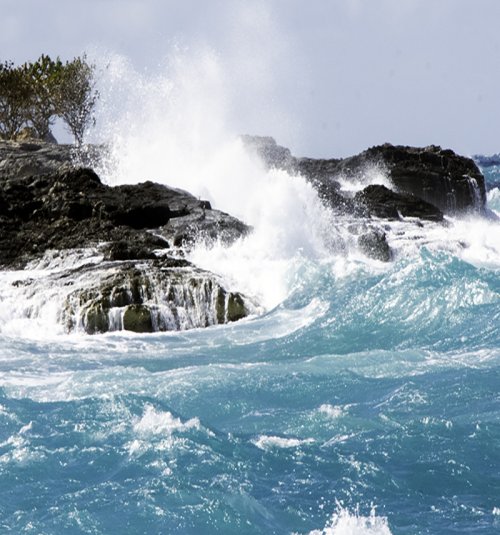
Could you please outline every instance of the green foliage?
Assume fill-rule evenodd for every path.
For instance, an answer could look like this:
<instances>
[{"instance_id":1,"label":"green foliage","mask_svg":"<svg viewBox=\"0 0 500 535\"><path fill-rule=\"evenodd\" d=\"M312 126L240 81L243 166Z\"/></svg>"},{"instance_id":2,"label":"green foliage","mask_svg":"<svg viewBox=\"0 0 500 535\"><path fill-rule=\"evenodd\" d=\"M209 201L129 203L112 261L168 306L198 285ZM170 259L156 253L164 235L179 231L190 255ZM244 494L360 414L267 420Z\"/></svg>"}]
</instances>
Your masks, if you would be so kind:
<instances>
[{"instance_id":1,"label":"green foliage","mask_svg":"<svg viewBox=\"0 0 500 535\"><path fill-rule=\"evenodd\" d=\"M36 62L29 62L17 67L11 62L6 61L0 65L0 136L7 139L15 139L23 128L28 127L33 130L39 138L44 139L49 136L51 126L57 117L62 118L69 130L73 135L77 144L81 144L85 130L94 123L93 111L98 98L94 80L95 66L87 63L86 56L76 58L64 64L58 57L55 61L43 54Z\"/></svg>"},{"instance_id":2,"label":"green foliage","mask_svg":"<svg viewBox=\"0 0 500 535\"><path fill-rule=\"evenodd\" d=\"M73 135L78 146L82 143L84 133L89 126L95 124L95 119L93 115L93 111L98 98L98 93L95 88L94 75L95 66L88 64L85 55L81 58L76 58L72 61L65 64L61 73L59 88L57 94L57 107L58 115L63 118L69 130Z\"/></svg>"},{"instance_id":3,"label":"green foliage","mask_svg":"<svg viewBox=\"0 0 500 535\"><path fill-rule=\"evenodd\" d=\"M7 61L0 65L0 136L9 139L15 137L28 120L28 108L31 95L31 87L21 67L14 67L13 63Z\"/></svg>"},{"instance_id":4,"label":"green foliage","mask_svg":"<svg viewBox=\"0 0 500 535\"><path fill-rule=\"evenodd\" d=\"M27 122L34 128L39 138L44 139L48 136L57 112L55 97L60 82L63 66L59 58L55 62L46 55L42 55L35 63L26 63L21 67L30 86L31 92L28 110Z\"/></svg>"}]
</instances>

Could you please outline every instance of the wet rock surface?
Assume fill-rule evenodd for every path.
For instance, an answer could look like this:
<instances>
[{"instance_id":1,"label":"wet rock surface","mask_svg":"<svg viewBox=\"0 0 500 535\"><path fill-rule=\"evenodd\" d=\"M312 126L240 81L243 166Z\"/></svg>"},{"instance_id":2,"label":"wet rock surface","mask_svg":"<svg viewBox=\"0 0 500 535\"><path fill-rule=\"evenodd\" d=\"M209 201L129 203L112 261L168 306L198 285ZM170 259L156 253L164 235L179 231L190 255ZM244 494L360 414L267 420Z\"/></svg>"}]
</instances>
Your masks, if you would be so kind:
<instances>
[{"instance_id":1,"label":"wet rock surface","mask_svg":"<svg viewBox=\"0 0 500 535\"><path fill-rule=\"evenodd\" d=\"M108 187L88 165L100 157L103 147L86 147L85 152L76 153L74 147L38 142L0 142L0 267L4 269L47 269L46 280L25 277L11 283L32 295L49 290L60 303L59 322L67 332L78 330L92 334L123 329L139 332L189 329L236 321L256 311L258 306L244 295L230 289L214 274L200 269L185 259L184 252L199 240L215 240L230 244L252 230L245 223L212 207L208 201L198 199L186 191L167 187L150 181L134 185ZM268 167L276 167L302 175L314 185L321 200L339 217L353 220L350 238L366 256L386 263L393 258L382 221L413 218L434 223L442 222L445 214L469 212L483 213L485 205L484 179L473 161L437 147L416 148L387 145L372 148L354 157L342 159L297 158L270 138L244 136L243 142L258 154ZM346 180L356 180L358 189L347 191L342 188ZM65 258L66 252L72 260L61 260L62 268L54 268L54 257ZM383 177L382 184L373 179L374 172Z\"/></svg>"},{"instance_id":2,"label":"wet rock surface","mask_svg":"<svg viewBox=\"0 0 500 535\"><path fill-rule=\"evenodd\" d=\"M245 317L256 310L255 305L242 294L228 291L221 280L214 274L196 267L186 261L176 261L168 257L160 260L136 262L103 262L96 265L90 264L64 274L51 276L54 284L60 284L64 278L68 281L68 291L62 307L61 321L66 331L71 332L77 330L93 334L122 329L137 332L150 332L199 328L236 321Z\"/></svg>"},{"instance_id":3,"label":"wet rock surface","mask_svg":"<svg viewBox=\"0 0 500 535\"><path fill-rule=\"evenodd\" d=\"M384 168L396 192L411 194L435 206L444 213L451 213L469 211L484 211L486 196L484 178L476 164L472 159L458 155L453 151L432 145L424 148L384 145L373 147L356 156L343 160L339 165L339 172L348 175L358 173L360 169L369 165L378 165Z\"/></svg>"},{"instance_id":4,"label":"wet rock surface","mask_svg":"<svg viewBox=\"0 0 500 535\"><path fill-rule=\"evenodd\" d=\"M373 225L378 221L390 220L394 221L412 218L420 225L422 221L445 223L444 216L467 213L473 213L487 216L485 182L484 177L473 160L437 146L419 148L386 144L370 148L357 155L341 159L330 159L294 157L289 150L278 145L272 137L243 136L242 140L248 149L257 154L267 167L283 169L293 174L300 174L314 186L322 202L340 217L346 217L365 222L360 226L366 226L367 221L372 220ZM375 226L371 226L360 234L357 230L352 232L361 251L369 257L386 262L394 256L387 242L385 232ZM342 185L346 183L356 184L355 188L344 190ZM359 230L359 223L351 228Z\"/></svg>"},{"instance_id":5,"label":"wet rock surface","mask_svg":"<svg viewBox=\"0 0 500 535\"><path fill-rule=\"evenodd\" d=\"M355 194L354 199L356 205L362 207L368 214L376 217L395 220L404 217L412 217L432 221L443 221L443 213L435 206L411 194L404 194L395 192L382 185L369 185L361 191Z\"/></svg>"},{"instance_id":6,"label":"wet rock surface","mask_svg":"<svg viewBox=\"0 0 500 535\"><path fill-rule=\"evenodd\" d=\"M242 142L259 154L268 167L277 167L301 174L309 180L318 190L323 199L333 208L341 212L353 212L364 213L364 207L340 190L339 180L351 179L364 180L370 185L370 176L374 171L385 176L390 185L389 189L399 195L411 195L433 206L446 215L469 211L482 213L485 209L486 195L484 178L473 159L461 156L450 150L435 146L420 148L386 144L370 148L357 155L342 159L323 159L299 158L292 156L288 150L281 147L271 138L245 136ZM393 202L396 208L399 201L397 196L393 196ZM420 217L416 212L415 217Z\"/></svg>"},{"instance_id":7,"label":"wet rock surface","mask_svg":"<svg viewBox=\"0 0 500 535\"><path fill-rule=\"evenodd\" d=\"M77 269L66 268L49 275L47 284L65 289L60 320L66 331L82 330L90 334L123 329L139 332L188 329L235 321L248 315L254 307L249 299L239 293L228 291L216 275L199 269L183 258L183 251L199 239L231 242L248 233L249 227L235 218L212 208L209 202L198 199L185 191L150 182L140 184L111 187L104 184L92 169L78 166L75 162L79 161L72 147L51 144L0 142L0 267L19 270L34 265L43 265L51 251L95 250L94 258ZM32 287L36 293L39 283L34 280L18 284Z\"/></svg>"},{"instance_id":8,"label":"wet rock surface","mask_svg":"<svg viewBox=\"0 0 500 535\"><path fill-rule=\"evenodd\" d=\"M104 184L92 169L71 166L74 156L72 147L47 144L37 150L23 148L24 144L1 142L0 156L7 154L6 160L0 161L0 266L21 267L49 249L67 249L79 247L91 247L102 242L110 242L105 258L119 260L135 258L149 259L155 257L155 250L168 248L172 244L186 245L201 237L221 240L228 243L237 239L249 231L249 227L232 216L213 209L207 201L199 200L187 192L151 182L111 187ZM6 150L5 145L14 147L12 154ZM41 172L32 172L39 163Z\"/></svg>"}]
</instances>

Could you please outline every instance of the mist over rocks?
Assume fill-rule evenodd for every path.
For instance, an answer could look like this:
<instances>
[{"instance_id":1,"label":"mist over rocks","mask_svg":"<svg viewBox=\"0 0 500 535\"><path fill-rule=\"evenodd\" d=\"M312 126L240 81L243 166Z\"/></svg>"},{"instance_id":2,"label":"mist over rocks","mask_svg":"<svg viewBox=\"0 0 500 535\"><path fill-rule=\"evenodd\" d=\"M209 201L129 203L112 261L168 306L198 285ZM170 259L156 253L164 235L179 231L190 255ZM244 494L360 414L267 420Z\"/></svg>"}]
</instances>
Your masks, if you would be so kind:
<instances>
[{"instance_id":1,"label":"mist over rocks","mask_svg":"<svg viewBox=\"0 0 500 535\"><path fill-rule=\"evenodd\" d=\"M383 229L369 222L379 220L401 220L412 219L420 225L422 220L446 224L444 216L472 213L486 215L486 199L485 180L475 162L471 159L434 145L422 148L386 144L370 148L357 155L342 159L323 159L292 156L290 150L277 144L272 137L242 135L242 141L247 148L257 154L268 168L283 169L292 174L300 174L313 185L324 204L341 216L365 219L365 225L351 225L353 235L357 237L358 246L368 257L387 262L393 257ZM350 187L346 189L342 187L347 183Z\"/></svg>"},{"instance_id":2,"label":"mist over rocks","mask_svg":"<svg viewBox=\"0 0 500 535\"><path fill-rule=\"evenodd\" d=\"M6 141L0 140L0 179L19 178L45 174L66 169L70 169L76 166L89 166L99 158L105 147L88 145L81 149L78 149L72 145L45 142L35 139L28 139L24 141Z\"/></svg>"},{"instance_id":3,"label":"mist over rocks","mask_svg":"<svg viewBox=\"0 0 500 535\"><path fill-rule=\"evenodd\" d=\"M248 315L254 308L253 302L241 294L229 291L219 277L195 266L183 257L185 249L198 240L219 240L228 244L249 232L249 227L230 215L213 209L208 201L200 200L183 190L167 187L150 181L134 185L106 186L92 169L76 165L81 158L71 146L37 143L0 142L0 266L5 269L20 269L61 265L42 282L34 279L14 281L15 285L29 292L43 292L50 288L63 288L59 318L66 331L83 330L90 334L122 329L138 331L176 330L201 327L238 320Z\"/></svg>"},{"instance_id":4,"label":"mist over rocks","mask_svg":"<svg viewBox=\"0 0 500 535\"><path fill-rule=\"evenodd\" d=\"M106 146L87 146L78 152L73 146L32 141L26 142L0 142L0 267L12 270L48 269L45 278L20 278L11 284L31 295L49 290L60 301L59 322L67 332L82 331L90 334L122 329L143 332L194 328L236 321L258 310L258 303L231 288L215 274L195 266L185 258L185 253L199 241L231 244L253 230L244 222L212 207L211 203L183 190L148 181L132 185L109 186L105 184L91 167L106 156ZM242 136L243 144L267 165L301 175L313 185L323 203L337 216L348 218L347 230L362 254L387 263L394 257L388 242L383 222L411 219L418 226L423 221L441 224L445 215L472 212L480 214L485 210L485 181L474 161L438 147L417 148L383 145L346 159L295 158L288 149L280 146L270 137ZM356 185L354 189L345 188L347 183Z\"/></svg>"},{"instance_id":5,"label":"mist over rocks","mask_svg":"<svg viewBox=\"0 0 500 535\"><path fill-rule=\"evenodd\" d=\"M0 161L0 220L3 231L0 237L0 265L7 267L22 267L49 249L56 250L96 246L106 242L106 254L111 257L146 259L153 257L155 249L165 249L172 245L191 242L200 237L218 239L229 243L249 232L249 227L235 218L212 208L209 202L198 199L186 191L168 187L149 181L134 185L106 186L91 168L76 167L74 149L69 146L41 144L28 146L7 142L0 142L0 157L7 153L7 157Z\"/></svg>"},{"instance_id":6,"label":"mist over rocks","mask_svg":"<svg viewBox=\"0 0 500 535\"><path fill-rule=\"evenodd\" d=\"M432 145L422 148L386 144L370 148L357 155L342 159L323 159L301 158L292 156L289 150L278 145L272 137L243 136L243 143L260 156L267 166L281 168L303 175L316 187L324 201L337 211L350 213L369 214L356 200L341 190L340 180L366 181L368 186L372 185L371 180L374 171L386 177L393 195L386 203L390 203L394 210L388 210L393 218L395 210L405 217L415 217L433 220L443 219L438 213L451 214L470 212L483 213L485 208L486 194L484 177L472 159L458 155L453 151ZM409 195L433 206L438 212L420 203L409 201ZM374 190L369 190L358 199L366 199L372 196ZM388 217L380 211L372 210L370 214L380 217Z\"/></svg>"}]
</instances>

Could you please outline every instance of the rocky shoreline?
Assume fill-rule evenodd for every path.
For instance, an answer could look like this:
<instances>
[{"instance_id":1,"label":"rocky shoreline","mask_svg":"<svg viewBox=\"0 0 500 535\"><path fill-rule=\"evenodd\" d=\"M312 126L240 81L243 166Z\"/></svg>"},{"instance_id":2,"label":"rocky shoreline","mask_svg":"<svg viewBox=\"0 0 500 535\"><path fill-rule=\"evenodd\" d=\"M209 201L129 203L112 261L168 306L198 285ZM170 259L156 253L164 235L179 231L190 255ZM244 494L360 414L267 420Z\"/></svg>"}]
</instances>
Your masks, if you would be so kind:
<instances>
[{"instance_id":1,"label":"rocky shoreline","mask_svg":"<svg viewBox=\"0 0 500 535\"><path fill-rule=\"evenodd\" d=\"M0 268L12 270L29 270L50 260L63 266L48 273L44 284L65 288L58 319L66 332L83 331L90 334L122 329L139 332L187 329L236 321L259 310L248 296L228 289L218 276L201 269L186 260L184 253L197 240L220 240L228 245L252 231L248 225L184 191L149 182L128 186L106 186L88 165L99 153L99 147L88 147L84 156L71 146L36 142L0 142ZM473 161L433 146L421 149L388 145L371 148L359 155L341 160L297 158L270 138L244 136L242 141L268 165L301 174L316 188L323 203L338 215L350 214L368 222L361 231L355 231L360 249L366 254L382 261L390 261L392 254L383 231L368 224L373 219L397 220L403 218L443 222L445 215L470 212L485 213L485 179ZM390 186L370 183L350 196L342 188L342 180L362 180L375 169L387 176ZM40 280L21 278L11 284L40 291ZM66 259L69 251L81 251L81 261L72 266Z\"/></svg>"},{"instance_id":2,"label":"rocky shoreline","mask_svg":"<svg viewBox=\"0 0 500 535\"><path fill-rule=\"evenodd\" d=\"M458 155L451 150L432 145L422 148L386 144L370 148L358 155L342 159L318 159L293 157L287 148L279 146L272 137L243 136L244 143L261 157L268 167L277 167L304 176L315 186L323 200L333 209L338 212L356 213L360 215L396 219L402 216L433 220L442 220L442 215L462 213L470 211L484 213L486 197L484 177L472 159ZM356 179L362 182L373 171L385 174L391 184L391 189L384 186L366 186L355 199L342 195L339 179Z\"/></svg>"}]
</instances>

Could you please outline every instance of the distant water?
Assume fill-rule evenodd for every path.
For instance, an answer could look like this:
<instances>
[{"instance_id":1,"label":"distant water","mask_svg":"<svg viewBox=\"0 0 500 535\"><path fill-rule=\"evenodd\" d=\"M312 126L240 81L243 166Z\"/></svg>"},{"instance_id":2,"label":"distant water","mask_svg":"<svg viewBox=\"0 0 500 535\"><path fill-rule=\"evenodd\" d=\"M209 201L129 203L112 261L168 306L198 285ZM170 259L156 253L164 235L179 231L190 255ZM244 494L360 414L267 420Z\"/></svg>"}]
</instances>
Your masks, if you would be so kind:
<instances>
[{"instance_id":1,"label":"distant water","mask_svg":"<svg viewBox=\"0 0 500 535\"><path fill-rule=\"evenodd\" d=\"M48 291L30 295L9 284L22 274L0 273L0 532L18 534L142 534L165 533L200 534L450 534L463 533L498 534L500 528L500 222L470 217L449 220L449 225L380 222L395 252L395 261L385 264L367 259L357 249L346 229L354 222L333 218L319 203L312 189L300 178L278 171L267 172L235 142L214 153L196 182L191 168L182 167L181 185L255 225L254 235L228 249L214 244L196 249L191 258L257 299L267 310L261 315L230 325L186 332L145 335L118 333L95 336L61 334L55 322L57 295ZM117 171L102 174L111 183L130 180L141 152L123 151ZM484 169L489 181L488 204L500 216L498 167ZM174 154L149 169L146 177L169 183L177 176L164 166ZM38 277L51 269L50 263L23 276ZM125 150L126 142L117 139L117 150ZM156 148L148 143L149 161ZM375 173L369 181L386 180Z\"/></svg>"}]
</instances>

